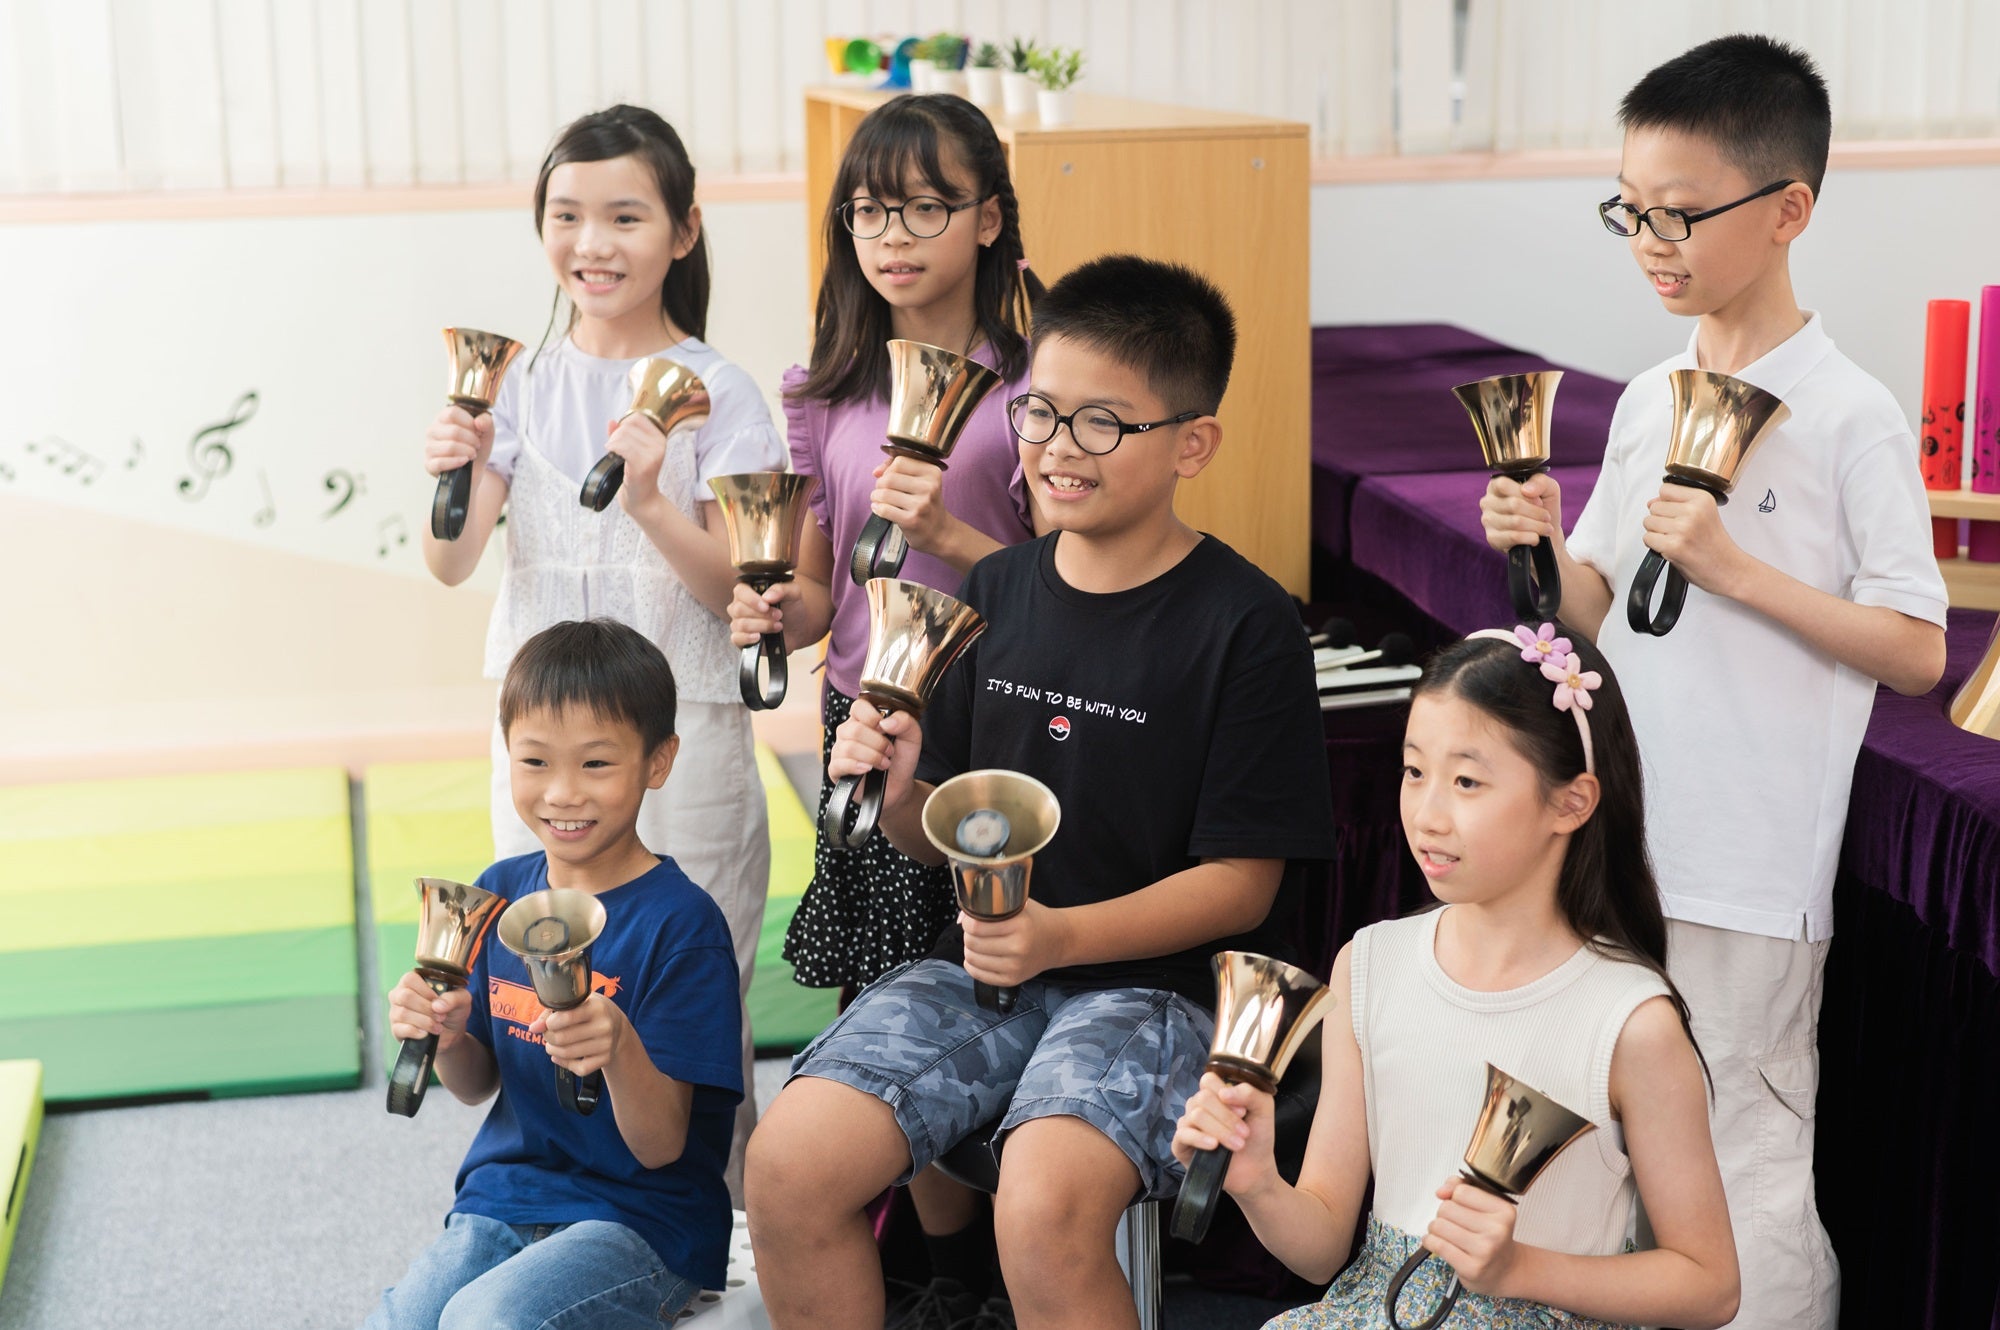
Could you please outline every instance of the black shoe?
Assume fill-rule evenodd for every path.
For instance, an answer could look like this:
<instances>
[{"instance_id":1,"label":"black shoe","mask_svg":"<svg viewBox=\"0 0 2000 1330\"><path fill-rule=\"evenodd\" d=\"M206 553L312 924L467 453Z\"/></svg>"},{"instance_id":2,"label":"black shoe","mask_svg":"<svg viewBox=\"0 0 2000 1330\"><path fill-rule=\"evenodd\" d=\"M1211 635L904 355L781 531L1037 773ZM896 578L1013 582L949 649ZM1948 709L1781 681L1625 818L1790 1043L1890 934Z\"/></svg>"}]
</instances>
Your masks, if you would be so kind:
<instances>
[{"instance_id":1,"label":"black shoe","mask_svg":"<svg viewBox=\"0 0 2000 1330\"><path fill-rule=\"evenodd\" d=\"M1004 1296L996 1295L989 1298L969 1316L954 1323L949 1330L1016 1330L1016 1324L1009 1301Z\"/></svg>"},{"instance_id":2,"label":"black shoe","mask_svg":"<svg viewBox=\"0 0 2000 1330\"><path fill-rule=\"evenodd\" d=\"M891 1299L885 1322L885 1330L954 1330L960 1323L981 1312L981 1301L956 1280L940 1277L924 1285L915 1285L891 1280L887 1289Z\"/></svg>"}]
</instances>

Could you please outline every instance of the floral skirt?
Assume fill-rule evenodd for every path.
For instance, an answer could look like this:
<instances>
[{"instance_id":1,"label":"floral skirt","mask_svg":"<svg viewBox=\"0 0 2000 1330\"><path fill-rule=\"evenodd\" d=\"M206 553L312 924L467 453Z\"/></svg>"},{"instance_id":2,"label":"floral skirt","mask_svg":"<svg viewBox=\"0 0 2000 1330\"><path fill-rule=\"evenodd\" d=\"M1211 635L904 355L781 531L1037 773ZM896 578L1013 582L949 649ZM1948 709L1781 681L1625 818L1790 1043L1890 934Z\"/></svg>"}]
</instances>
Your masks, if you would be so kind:
<instances>
[{"instance_id":1,"label":"floral skirt","mask_svg":"<svg viewBox=\"0 0 2000 1330\"><path fill-rule=\"evenodd\" d=\"M1384 1304L1391 1281L1406 1257L1420 1245L1420 1239L1404 1234L1370 1215L1362 1251L1336 1279L1322 1301L1289 1311L1267 1323L1265 1330L1385 1330L1390 1324ZM1606 1323L1524 1301L1492 1298L1462 1290L1450 1315L1437 1330L1622 1330ZM1403 1287L1398 1314L1406 1326L1422 1322L1430 1316L1451 1284L1452 1270L1440 1257L1425 1261Z\"/></svg>"},{"instance_id":2,"label":"floral skirt","mask_svg":"<svg viewBox=\"0 0 2000 1330\"><path fill-rule=\"evenodd\" d=\"M928 956L957 911L949 874L943 866L926 866L898 852L878 829L860 848L851 851L832 847L817 831L817 816L823 814L833 788L823 775L836 728L847 719L854 699L827 685L823 691L822 785L816 813L815 874L787 929L782 955L793 965L797 982L808 987L863 987L896 966Z\"/></svg>"}]
</instances>

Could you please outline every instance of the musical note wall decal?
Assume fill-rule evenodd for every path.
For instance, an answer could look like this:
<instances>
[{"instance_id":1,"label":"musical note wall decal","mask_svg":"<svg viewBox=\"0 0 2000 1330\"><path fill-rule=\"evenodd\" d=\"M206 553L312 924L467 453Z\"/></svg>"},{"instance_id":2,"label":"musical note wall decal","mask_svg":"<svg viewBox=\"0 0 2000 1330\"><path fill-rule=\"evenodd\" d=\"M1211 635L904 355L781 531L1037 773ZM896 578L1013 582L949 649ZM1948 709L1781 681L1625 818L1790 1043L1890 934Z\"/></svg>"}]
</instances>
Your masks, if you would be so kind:
<instances>
[{"instance_id":1,"label":"musical note wall decal","mask_svg":"<svg viewBox=\"0 0 2000 1330\"><path fill-rule=\"evenodd\" d=\"M255 416L259 398L258 392L251 390L241 395L232 408L228 419L204 427L191 438L187 450L191 474L178 481L178 490L184 499L198 502L205 498L212 483L228 474L233 465L234 455L228 444L229 435Z\"/></svg>"},{"instance_id":2,"label":"musical note wall decal","mask_svg":"<svg viewBox=\"0 0 2000 1330\"><path fill-rule=\"evenodd\" d=\"M339 494L332 507L320 514L323 520L335 516L348 506L356 495L366 493L365 478L361 473L352 473L343 469L334 469L326 473L321 485L330 493Z\"/></svg>"},{"instance_id":3,"label":"musical note wall decal","mask_svg":"<svg viewBox=\"0 0 2000 1330\"><path fill-rule=\"evenodd\" d=\"M252 516L253 523L258 526L268 526L275 520L276 512L274 500L266 473L261 468L258 472L258 480L265 499L264 507Z\"/></svg>"},{"instance_id":4,"label":"musical note wall decal","mask_svg":"<svg viewBox=\"0 0 2000 1330\"><path fill-rule=\"evenodd\" d=\"M28 452L42 457L46 464L65 476L74 477L79 485L92 485L105 468L102 459L92 453L56 436L48 436L41 439L28 442L25 446Z\"/></svg>"},{"instance_id":5,"label":"musical note wall decal","mask_svg":"<svg viewBox=\"0 0 2000 1330\"><path fill-rule=\"evenodd\" d=\"M391 541L390 528L394 527L393 543L398 546L406 545L408 541L408 532L404 518L399 514L392 514L378 524L377 531L380 541L377 552L377 558L386 558L390 551Z\"/></svg>"}]
</instances>

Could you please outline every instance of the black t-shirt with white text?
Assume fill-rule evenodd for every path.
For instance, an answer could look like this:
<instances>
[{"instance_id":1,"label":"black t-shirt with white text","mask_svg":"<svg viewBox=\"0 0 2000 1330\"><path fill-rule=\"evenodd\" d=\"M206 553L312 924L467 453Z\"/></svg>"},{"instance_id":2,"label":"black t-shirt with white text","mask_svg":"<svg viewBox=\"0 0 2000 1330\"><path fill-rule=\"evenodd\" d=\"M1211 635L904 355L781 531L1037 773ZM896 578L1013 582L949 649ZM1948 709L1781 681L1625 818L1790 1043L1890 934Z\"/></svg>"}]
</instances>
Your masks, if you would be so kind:
<instances>
[{"instance_id":1,"label":"black t-shirt with white text","mask_svg":"<svg viewBox=\"0 0 2000 1330\"><path fill-rule=\"evenodd\" d=\"M1289 860L1278 899L1260 928L1167 956L1051 970L1040 977L1084 988L1157 988L1181 993L1205 1008L1214 1006L1211 954L1232 947L1285 957L1293 950L1275 923L1295 917L1299 861L1331 858L1334 848L1331 800L1310 645L1290 598L1274 581L1222 542L1206 535L1172 570L1136 588L1111 594L1082 593L1063 582L1054 565L1058 533L998 551L972 568L959 597L986 619L989 629L946 674L925 714L917 779L934 784L965 771L997 767L1032 776L1050 787L1063 807L1059 831L1034 862L1029 895L1050 907L1070 907L1124 896L1215 857ZM941 937L936 955L962 962L962 936L956 924Z\"/></svg>"}]
</instances>

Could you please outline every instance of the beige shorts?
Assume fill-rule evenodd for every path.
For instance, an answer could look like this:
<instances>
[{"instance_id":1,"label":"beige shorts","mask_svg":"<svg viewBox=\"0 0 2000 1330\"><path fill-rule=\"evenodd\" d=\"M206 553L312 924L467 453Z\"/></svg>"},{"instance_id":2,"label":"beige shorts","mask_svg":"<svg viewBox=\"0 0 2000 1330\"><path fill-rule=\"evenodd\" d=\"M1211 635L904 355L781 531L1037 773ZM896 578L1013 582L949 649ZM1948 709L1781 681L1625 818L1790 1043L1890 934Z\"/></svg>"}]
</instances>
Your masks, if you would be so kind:
<instances>
[{"instance_id":1,"label":"beige shorts","mask_svg":"<svg viewBox=\"0 0 2000 1330\"><path fill-rule=\"evenodd\" d=\"M1712 1130L1740 1262L1742 1295L1734 1330L1834 1330L1838 1311L1838 1266L1818 1215L1813 1176L1814 1121L1819 1072L1817 1031L1828 942L1791 941L1672 920L1668 921L1668 969L1691 1010L1693 1032L1713 1078Z\"/></svg>"}]
</instances>

